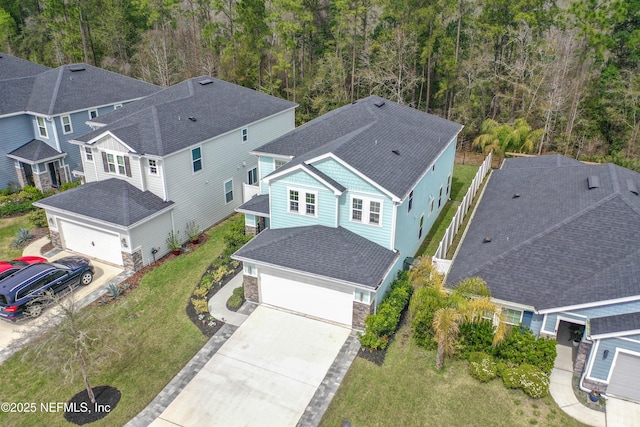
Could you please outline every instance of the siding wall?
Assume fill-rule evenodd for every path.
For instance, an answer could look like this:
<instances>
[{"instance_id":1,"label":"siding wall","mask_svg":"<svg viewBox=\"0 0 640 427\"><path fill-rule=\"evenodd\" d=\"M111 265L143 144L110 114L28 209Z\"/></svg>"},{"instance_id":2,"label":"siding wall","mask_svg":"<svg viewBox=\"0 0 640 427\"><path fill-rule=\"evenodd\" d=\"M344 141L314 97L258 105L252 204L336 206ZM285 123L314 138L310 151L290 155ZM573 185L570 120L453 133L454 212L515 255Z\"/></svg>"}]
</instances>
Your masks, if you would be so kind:
<instances>
[{"instance_id":1,"label":"siding wall","mask_svg":"<svg viewBox=\"0 0 640 427\"><path fill-rule=\"evenodd\" d=\"M392 238L393 216L394 204L387 196L379 195L373 195L349 190L342 194L339 199L339 225L359 235L384 247L393 250L392 243ZM379 226L351 220L351 207L352 197L362 197L381 202L382 208L381 224ZM367 214L363 210L363 216Z\"/></svg>"},{"instance_id":2,"label":"siding wall","mask_svg":"<svg viewBox=\"0 0 640 427\"><path fill-rule=\"evenodd\" d=\"M7 157L7 154L34 139L34 131L31 119L25 115L0 118L0 188L6 188L9 182L18 182L15 166L15 161Z\"/></svg>"},{"instance_id":3,"label":"siding wall","mask_svg":"<svg viewBox=\"0 0 640 427\"><path fill-rule=\"evenodd\" d=\"M130 231L130 247L132 252L140 248L143 256L143 264L146 265L153 262L153 255L151 252L154 247L159 251L155 255L156 260L163 256L169 252L166 242L167 235L158 230L171 230L171 210L155 218L136 227Z\"/></svg>"},{"instance_id":4,"label":"siding wall","mask_svg":"<svg viewBox=\"0 0 640 427\"><path fill-rule=\"evenodd\" d=\"M640 353L640 336L636 335L623 338L609 338L595 341L592 353L595 352L592 357L592 364L588 367L587 378L589 379L607 382L610 371L615 358L616 350L618 348L626 349L636 353ZM607 358L603 359L605 350L609 351Z\"/></svg>"},{"instance_id":5,"label":"siding wall","mask_svg":"<svg viewBox=\"0 0 640 427\"><path fill-rule=\"evenodd\" d=\"M578 320L584 320L585 316L589 318L603 317L613 315L631 313L640 311L640 301L634 301L632 302L622 303L590 308L572 310L571 312L555 313L546 314L546 320L543 331L547 333L553 334L558 316L568 318L574 318Z\"/></svg>"},{"instance_id":6,"label":"siding wall","mask_svg":"<svg viewBox=\"0 0 640 427\"><path fill-rule=\"evenodd\" d=\"M141 166L137 156L131 156L128 149L110 136L106 136L93 144L93 162L88 162L83 154L83 160L86 182L102 181L113 177L125 180L136 187L144 191L146 190L142 174ZM106 152L129 157L132 177L115 173L105 171L101 152ZM163 198L163 193L157 194L158 196Z\"/></svg>"}]
</instances>

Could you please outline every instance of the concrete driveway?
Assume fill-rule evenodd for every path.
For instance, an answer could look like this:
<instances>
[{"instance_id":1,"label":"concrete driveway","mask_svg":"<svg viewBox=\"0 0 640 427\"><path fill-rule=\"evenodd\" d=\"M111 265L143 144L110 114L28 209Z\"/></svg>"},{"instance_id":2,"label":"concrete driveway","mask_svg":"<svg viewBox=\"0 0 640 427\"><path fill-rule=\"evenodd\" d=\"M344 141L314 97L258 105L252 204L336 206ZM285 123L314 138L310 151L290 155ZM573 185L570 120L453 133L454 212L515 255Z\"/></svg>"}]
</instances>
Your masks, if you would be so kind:
<instances>
[{"instance_id":1,"label":"concrete driveway","mask_svg":"<svg viewBox=\"0 0 640 427\"><path fill-rule=\"evenodd\" d=\"M19 339L26 339L49 321L53 315L54 307L48 307L39 318L12 323L6 321L0 320L0 355L6 357L10 351L12 341ZM80 287L74 292L74 296L78 301L97 289L123 271L123 269L91 259L95 271L93 283L85 287ZM67 256L74 255L72 252L62 251L47 259L52 261Z\"/></svg>"},{"instance_id":2,"label":"concrete driveway","mask_svg":"<svg viewBox=\"0 0 640 427\"><path fill-rule=\"evenodd\" d=\"M606 405L606 427L621 427L640 426L640 403L628 401L622 399L616 398L610 396L607 400Z\"/></svg>"},{"instance_id":3,"label":"concrete driveway","mask_svg":"<svg viewBox=\"0 0 640 427\"><path fill-rule=\"evenodd\" d=\"M295 426L349 335L350 329L259 305L248 318L155 421L151 425L155 427L238 426L284 427Z\"/></svg>"}]
</instances>

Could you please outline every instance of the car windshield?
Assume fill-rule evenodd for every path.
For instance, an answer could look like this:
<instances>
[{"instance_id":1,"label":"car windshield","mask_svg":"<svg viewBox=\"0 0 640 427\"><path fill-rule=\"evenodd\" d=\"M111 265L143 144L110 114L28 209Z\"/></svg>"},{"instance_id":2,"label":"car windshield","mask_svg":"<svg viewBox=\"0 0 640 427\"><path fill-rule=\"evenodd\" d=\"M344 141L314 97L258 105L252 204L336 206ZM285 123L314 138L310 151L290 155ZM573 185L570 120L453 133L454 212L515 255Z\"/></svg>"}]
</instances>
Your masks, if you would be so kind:
<instances>
[{"instance_id":1,"label":"car windshield","mask_svg":"<svg viewBox=\"0 0 640 427\"><path fill-rule=\"evenodd\" d=\"M17 271L17 269L10 269L5 271L1 273L0 274L0 280L1 280L9 276Z\"/></svg>"},{"instance_id":2,"label":"car windshield","mask_svg":"<svg viewBox=\"0 0 640 427\"><path fill-rule=\"evenodd\" d=\"M52 262L48 263L59 269L62 269L68 271L70 270L70 268L62 264L61 264L54 262Z\"/></svg>"}]
</instances>

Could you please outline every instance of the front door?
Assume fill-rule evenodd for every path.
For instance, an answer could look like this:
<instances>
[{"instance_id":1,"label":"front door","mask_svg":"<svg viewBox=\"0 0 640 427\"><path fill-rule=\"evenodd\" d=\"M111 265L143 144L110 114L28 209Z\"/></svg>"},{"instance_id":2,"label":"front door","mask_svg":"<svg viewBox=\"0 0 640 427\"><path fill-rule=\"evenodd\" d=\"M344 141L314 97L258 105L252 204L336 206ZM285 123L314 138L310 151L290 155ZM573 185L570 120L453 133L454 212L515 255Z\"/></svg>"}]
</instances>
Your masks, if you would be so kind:
<instances>
[{"instance_id":1,"label":"front door","mask_svg":"<svg viewBox=\"0 0 640 427\"><path fill-rule=\"evenodd\" d=\"M51 186L57 188L59 185L60 180L59 179L59 173L56 162L52 162L47 164L51 179Z\"/></svg>"}]
</instances>

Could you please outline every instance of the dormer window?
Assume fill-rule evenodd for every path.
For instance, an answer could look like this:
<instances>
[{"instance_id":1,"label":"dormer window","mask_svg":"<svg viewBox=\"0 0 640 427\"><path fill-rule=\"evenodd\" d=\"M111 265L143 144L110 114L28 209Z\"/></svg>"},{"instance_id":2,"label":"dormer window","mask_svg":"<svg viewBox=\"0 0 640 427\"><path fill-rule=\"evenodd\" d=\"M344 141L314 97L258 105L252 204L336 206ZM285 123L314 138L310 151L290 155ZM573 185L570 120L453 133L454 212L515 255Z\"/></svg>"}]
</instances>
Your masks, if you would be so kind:
<instances>
[{"instance_id":1,"label":"dormer window","mask_svg":"<svg viewBox=\"0 0 640 427\"><path fill-rule=\"evenodd\" d=\"M45 122L45 119L42 117L36 117L38 129L40 137L47 138L48 138L47 130Z\"/></svg>"}]
</instances>

